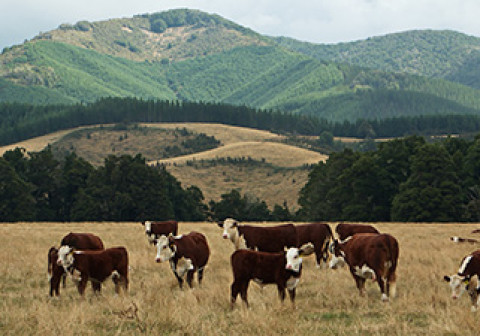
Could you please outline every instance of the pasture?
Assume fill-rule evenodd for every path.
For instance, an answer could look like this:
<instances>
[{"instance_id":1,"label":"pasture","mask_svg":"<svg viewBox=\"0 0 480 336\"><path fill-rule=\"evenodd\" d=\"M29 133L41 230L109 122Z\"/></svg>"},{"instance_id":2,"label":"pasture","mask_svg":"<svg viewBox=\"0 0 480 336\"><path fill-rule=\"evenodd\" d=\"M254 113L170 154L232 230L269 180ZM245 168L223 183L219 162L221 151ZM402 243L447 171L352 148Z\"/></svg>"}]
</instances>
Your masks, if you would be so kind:
<instances>
[{"instance_id":1,"label":"pasture","mask_svg":"<svg viewBox=\"0 0 480 336\"><path fill-rule=\"evenodd\" d=\"M454 244L449 240L449 236L473 237L470 233L479 224L430 224L396 223L374 224L380 231L391 233L399 240L400 254L397 272L397 297L389 303L381 303L378 285L368 280L365 298L359 297L354 281L346 268L338 270L316 269L313 256L304 258L303 275L297 288L296 309L292 307L288 299L281 305L274 285L262 289L252 282L248 291L250 308L246 309L238 298L234 311L230 310L230 288L232 277L229 261L234 245L222 239L220 228L211 223L183 223L179 224L179 234L195 230L205 234L211 249L211 257L206 269L203 285L199 289L195 276L194 289L180 290L168 264L154 262L156 251L147 241L141 223L22 223L0 224L0 335L266 335L480 335L479 313L470 313L470 302L465 294L457 301L450 299L450 290L443 280L443 275L456 273L462 257L480 246L471 244ZM130 289L128 295L115 296L113 283L109 280L102 286L102 295L94 296L89 284L84 299L80 298L71 280L67 280L67 288L61 288L61 298L48 297L47 266L47 252L51 245L58 245L62 237L70 231L94 233L101 237L107 247L122 245L128 249L130 261Z\"/></svg>"}]
</instances>

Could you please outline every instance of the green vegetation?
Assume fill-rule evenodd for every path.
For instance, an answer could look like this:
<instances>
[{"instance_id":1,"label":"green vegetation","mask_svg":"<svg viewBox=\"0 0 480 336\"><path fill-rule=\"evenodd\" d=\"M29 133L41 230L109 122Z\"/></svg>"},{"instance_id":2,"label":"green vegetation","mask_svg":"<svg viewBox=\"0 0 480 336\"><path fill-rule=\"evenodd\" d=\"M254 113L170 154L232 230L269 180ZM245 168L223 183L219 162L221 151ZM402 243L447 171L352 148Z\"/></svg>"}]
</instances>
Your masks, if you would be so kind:
<instances>
[{"instance_id":1,"label":"green vegetation","mask_svg":"<svg viewBox=\"0 0 480 336\"><path fill-rule=\"evenodd\" d=\"M320 163L310 172L309 180L300 193L299 203L302 207L298 214L302 218L310 220L349 221L413 221L436 222L476 221L480 218L479 201L480 171L478 163L480 140L479 135L472 141L450 138L438 143L426 143L422 137L413 136L379 144L378 150L364 153L354 152L350 150L332 154L325 163Z\"/></svg>"}]
</instances>

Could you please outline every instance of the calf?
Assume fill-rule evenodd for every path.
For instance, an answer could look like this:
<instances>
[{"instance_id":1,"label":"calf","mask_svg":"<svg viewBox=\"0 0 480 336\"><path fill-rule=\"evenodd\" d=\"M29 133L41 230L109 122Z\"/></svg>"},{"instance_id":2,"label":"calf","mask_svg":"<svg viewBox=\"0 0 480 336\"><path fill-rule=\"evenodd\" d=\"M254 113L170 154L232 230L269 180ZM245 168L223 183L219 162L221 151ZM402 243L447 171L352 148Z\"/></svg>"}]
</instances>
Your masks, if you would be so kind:
<instances>
[{"instance_id":1,"label":"calf","mask_svg":"<svg viewBox=\"0 0 480 336\"><path fill-rule=\"evenodd\" d=\"M173 220L167 221L161 221L157 222L147 221L142 222L142 224L145 228L145 233L147 236L148 241L152 244L154 244L156 240L162 235L169 236L167 235L171 234L176 237L178 230L178 222Z\"/></svg>"},{"instance_id":2,"label":"calf","mask_svg":"<svg viewBox=\"0 0 480 336\"><path fill-rule=\"evenodd\" d=\"M186 235L176 236L161 236L156 241L157 250L156 261L157 263L169 261L172 270L178 281L180 289L182 288L185 274L187 274L187 282L190 288L192 288L192 282L195 271L198 271L198 283L201 284L204 270L209 258L210 252L206 237L202 234L194 231Z\"/></svg>"},{"instance_id":3,"label":"calf","mask_svg":"<svg viewBox=\"0 0 480 336\"><path fill-rule=\"evenodd\" d=\"M57 263L70 273L75 282L77 282L77 287L79 294L83 296L88 279L91 281L94 292L101 292L101 283L111 276L115 286L115 291L118 295L120 291L120 285L122 285L125 291L128 289L128 255L127 250L123 247L115 247L100 251L78 251L68 246L62 246L58 252L58 256Z\"/></svg>"},{"instance_id":4,"label":"calf","mask_svg":"<svg viewBox=\"0 0 480 336\"><path fill-rule=\"evenodd\" d=\"M323 259L323 263L327 263L329 255L328 248L330 241L333 237L332 230L328 224L320 223L313 223L311 224L307 224L297 225L296 229L298 240L298 247L300 247L307 243L312 243L314 247L314 251L316 256L316 262L317 268L319 268Z\"/></svg>"},{"instance_id":5,"label":"calf","mask_svg":"<svg viewBox=\"0 0 480 336\"><path fill-rule=\"evenodd\" d=\"M379 232L377 229L370 225L360 224L355 224L339 223L336 227L335 231L336 231L339 240L342 241L355 234L360 233L374 233L378 234Z\"/></svg>"},{"instance_id":6,"label":"calf","mask_svg":"<svg viewBox=\"0 0 480 336\"><path fill-rule=\"evenodd\" d=\"M399 252L399 248L397 240L392 236L388 234L379 234L362 233L354 235L342 243L335 240L331 247L331 251L333 255L330 264L330 268L334 269L347 263L351 273L355 280L361 296L363 296L366 278L376 279L382 293L381 297L382 301L388 301L390 296L395 297L396 281L396 270Z\"/></svg>"},{"instance_id":7,"label":"calf","mask_svg":"<svg viewBox=\"0 0 480 336\"><path fill-rule=\"evenodd\" d=\"M71 232L61 239L61 246L68 246L80 250L104 250L104 245L101 239L96 235L89 233L73 233ZM57 264L58 256L58 249L54 247L51 247L48 253L48 276L50 284L50 296L59 295L59 288L61 280L63 280L63 287L65 287L66 273L63 268Z\"/></svg>"},{"instance_id":8,"label":"calf","mask_svg":"<svg viewBox=\"0 0 480 336\"><path fill-rule=\"evenodd\" d=\"M218 226L223 228L223 239L230 239L234 245L236 250L241 249L253 249L265 252L278 252L283 251L285 247L298 247L297 231L293 224L288 224L275 226L265 227L244 225L240 225L239 222L232 218L228 218L221 222L217 222Z\"/></svg>"},{"instance_id":9,"label":"calf","mask_svg":"<svg viewBox=\"0 0 480 336\"><path fill-rule=\"evenodd\" d=\"M252 280L263 285L276 283L280 299L283 303L285 296L285 289L288 289L290 300L294 303L296 292L296 287L300 279L302 267L302 260L301 256L311 254L314 250L313 245L309 244L301 248L291 248L285 252L275 253L261 252L244 249L238 250L233 253L231 257L231 263L233 274L233 282L231 286L231 308L233 309L238 293L248 308L247 292L250 280Z\"/></svg>"},{"instance_id":10,"label":"calf","mask_svg":"<svg viewBox=\"0 0 480 336\"><path fill-rule=\"evenodd\" d=\"M475 311L477 308L477 299L480 289L477 284L477 280L472 278L475 276L480 277L480 249L463 258L461 265L457 273L451 276L444 276L444 280L448 282L452 290L452 298L455 299L459 298L463 293L466 289L468 291L472 302L472 311Z\"/></svg>"}]
</instances>

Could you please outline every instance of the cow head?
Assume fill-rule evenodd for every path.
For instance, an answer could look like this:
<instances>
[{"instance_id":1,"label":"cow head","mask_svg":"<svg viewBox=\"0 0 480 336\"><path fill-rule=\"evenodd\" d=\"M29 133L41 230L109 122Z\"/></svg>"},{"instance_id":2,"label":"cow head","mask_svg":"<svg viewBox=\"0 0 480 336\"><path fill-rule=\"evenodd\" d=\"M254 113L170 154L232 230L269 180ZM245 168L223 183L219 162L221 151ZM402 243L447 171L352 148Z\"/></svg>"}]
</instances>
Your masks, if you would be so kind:
<instances>
[{"instance_id":1,"label":"cow head","mask_svg":"<svg viewBox=\"0 0 480 336\"><path fill-rule=\"evenodd\" d=\"M452 298L455 299L459 298L467 288L471 279L468 277L461 276L457 274L454 275L450 276L444 276L444 280L449 283L449 285L452 291Z\"/></svg>"},{"instance_id":2,"label":"cow head","mask_svg":"<svg viewBox=\"0 0 480 336\"><path fill-rule=\"evenodd\" d=\"M71 266L73 265L74 259L73 255L74 253L74 248L71 247L67 245L61 246L58 252L58 254L57 265L62 266L63 266L65 270Z\"/></svg>"},{"instance_id":3,"label":"cow head","mask_svg":"<svg viewBox=\"0 0 480 336\"><path fill-rule=\"evenodd\" d=\"M336 238L332 244L330 244L329 249L332 256L330 261L328 266L332 269L336 269L338 267L343 267L345 264L345 254L343 250L342 249L342 244L337 241Z\"/></svg>"},{"instance_id":4,"label":"cow head","mask_svg":"<svg viewBox=\"0 0 480 336\"><path fill-rule=\"evenodd\" d=\"M157 240L156 238L157 254L155 260L157 263L164 262L169 260L175 255L176 251L176 247L174 241L174 237L170 236L161 235Z\"/></svg>"},{"instance_id":5,"label":"cow head","mask_svg":"<svg viewBox=\"0 0 480 336\"><path fill-rule=\"evenodd\" d=\"M223 233L222 237L225 239L229 239L234 242L237 239L238 235L238 224L239 224L237 220L231 218L227 218L222 222L217 222L217 225L222 228L223 228Z\"/></svg>"},{"instance_id":6,"label":"cow head","mask_svg":"<svg viewBox=\"0 0 480 336\"><path fill-rule=\"evenodd\" d=\"M300 248L289 248L286 252L285 256L286 258L286 262L285 269L296 272L300 272L302 263L302 256L306 256L311 254L314 252L314 248L313 244L309 243L304 245Z\"/></svg>"}]
</instances>

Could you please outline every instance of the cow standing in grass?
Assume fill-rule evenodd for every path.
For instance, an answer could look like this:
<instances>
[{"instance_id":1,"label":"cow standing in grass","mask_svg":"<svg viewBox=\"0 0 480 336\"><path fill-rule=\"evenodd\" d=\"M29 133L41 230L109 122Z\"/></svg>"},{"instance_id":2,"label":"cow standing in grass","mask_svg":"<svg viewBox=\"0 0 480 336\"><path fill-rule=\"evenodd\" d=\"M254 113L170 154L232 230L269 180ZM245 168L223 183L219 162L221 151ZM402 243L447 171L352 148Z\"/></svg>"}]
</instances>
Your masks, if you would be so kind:
<instances>
[{"instance_id":1,"label":"cow standing in grass","mask_svg":"<svg viewBox=\"0 0 480 336\"><path fill-rule=\"evenodd\" d=\"M331 229L329 225L324 223L313 223L309 224L303 224L295 226L296 230L298 239L298 243L297 247L301 247L306 244L309 243L313 244L316 258L316 264L317 268L321 267L322 260L326 265L329 257L328 247L330 242L334 238Z\"/></svg>"},{"instance_id":2,"label":"cow standing in grass","mask_svg":"<svg viewBox=\"0 0 480 336\"><path fill-rule=\"evenodd\" d=\"M288 224L273 226L259 226L241 225L236 219L228 218L223 221L216 224L223 229L223 239L229 239L234 245L236 250L241 249L249 249L267 252L278 252L283 251L285 247L297 247L298 245L297 231L293 224Z\"/></svg>"},{"instance_id":3,"label":"cow standing in grass","mask_svg":"<svg viewBox=\"0 0 480 336\"><path fill-rule=\"evenodd\" d=\"M340 223L336 226L335 230L337 234L337 236L340 241L344 241L349 237L353 236L354 234L361 233L374 233L378 234L379 232L377 229L370 225L364 224L354 224L344 223Z\"/></svg>"},{"instance_id":4,"label":"cow standing in grass","mask_svg":"<svg viewBox=\"0 0 480 336\"><path fill-rule=\"evenodd\" d=\"M150 221L145 221L141 223L145 228L145 233L147 236L148 241L152 244L154 244L156 240L162 235L168 236L170 234L176 236L178 232L178 222L174 220L167 221L158 221L154 222Z\"/></svg>"},{"instance_id":5,"label":"cow standing in grass","mask_svg":"<svg viewBox=\"0 0 480 336\"><path fill-rule=\"evenodd\" d=\"M205 267L208 261L210 254L210 250L206 239L203 234L194 231L189 234L177 236L161 236L156 240L157 252L155 260L157 263L169 261L172 270L178 282L180 288L182 288L185 274L187 274L187 282L190 288L192 288L192 282L195 272L198 272L198 283L201 284Z\"/></svg>"},{"instance_id":6,"label":"cow standing in grass","mask_svg":"<svg viewBox=\"0 0 480 336\"><path fill-rule=\"evenodd\" d=\"M390 297L395 297L396 291L396 269L398 261L399 251L398 241L392 236L388 234L359 233L352 236L342 243L336 240L331 246L332 258L330 261L330 268L334 269L346 263L349 267L350 271L356 282L356 284L361 296L364 295L366 279L376 279L382 293L381 297L382 301L388 301Z\"/></svg>"}]
</instances>

